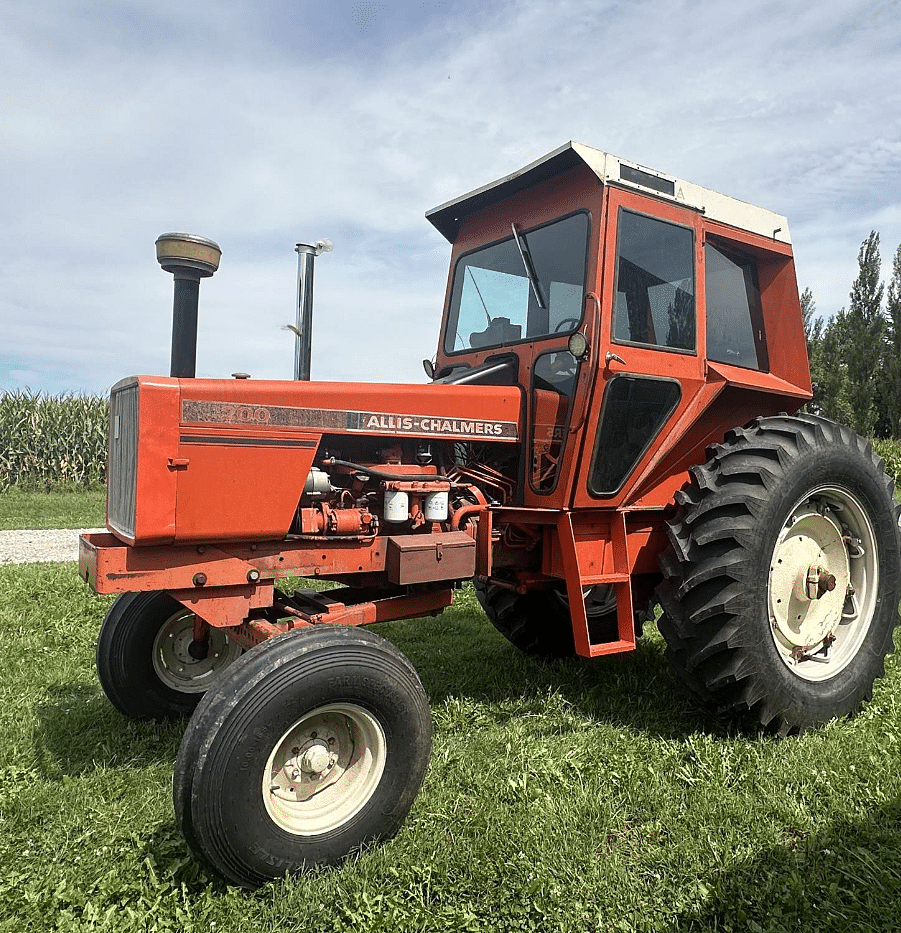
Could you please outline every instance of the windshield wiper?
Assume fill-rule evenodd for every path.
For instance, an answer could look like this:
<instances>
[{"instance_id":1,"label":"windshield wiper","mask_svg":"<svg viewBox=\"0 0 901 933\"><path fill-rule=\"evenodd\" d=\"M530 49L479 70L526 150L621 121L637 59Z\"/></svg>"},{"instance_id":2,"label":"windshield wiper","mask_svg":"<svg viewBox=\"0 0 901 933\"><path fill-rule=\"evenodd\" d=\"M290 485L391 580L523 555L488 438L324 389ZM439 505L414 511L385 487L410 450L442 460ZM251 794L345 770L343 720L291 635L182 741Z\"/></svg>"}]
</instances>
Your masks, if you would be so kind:
<instances>
[{"instance_id":1,"label":"windshield wiper","mask_svg":"<svg viewBox=\"0 0 901 933\"><path fill-rule=\"evenodd\" d=\"M538 305L541 310L547 310L547 307L542 296L538 279L534 269L528 247L523 237L522 241L514 221L511 225L512 232L528 278Z\"/></svg>"}]
</instances>

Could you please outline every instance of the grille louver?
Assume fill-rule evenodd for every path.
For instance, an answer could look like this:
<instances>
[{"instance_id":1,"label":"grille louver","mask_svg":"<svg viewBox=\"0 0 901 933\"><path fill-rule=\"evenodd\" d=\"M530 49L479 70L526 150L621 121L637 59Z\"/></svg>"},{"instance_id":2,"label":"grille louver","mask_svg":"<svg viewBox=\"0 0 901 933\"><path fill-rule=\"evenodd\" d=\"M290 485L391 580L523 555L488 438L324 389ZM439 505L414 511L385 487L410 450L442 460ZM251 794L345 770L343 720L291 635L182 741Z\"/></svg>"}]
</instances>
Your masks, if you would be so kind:
<instances>
[{"instance_id":1,"label":"grille louver","mask_svg":"<svg viewBox=\"0 0 901 933\"><path fill-rule=\"evenodd\" d=\"M108 464L108 525L111 531L133 540L135 534L136 477L137 457L138 409L139 402L138 384L132 384L112 392L110 403L110 422Z\"/></svg>"}]
</instances>

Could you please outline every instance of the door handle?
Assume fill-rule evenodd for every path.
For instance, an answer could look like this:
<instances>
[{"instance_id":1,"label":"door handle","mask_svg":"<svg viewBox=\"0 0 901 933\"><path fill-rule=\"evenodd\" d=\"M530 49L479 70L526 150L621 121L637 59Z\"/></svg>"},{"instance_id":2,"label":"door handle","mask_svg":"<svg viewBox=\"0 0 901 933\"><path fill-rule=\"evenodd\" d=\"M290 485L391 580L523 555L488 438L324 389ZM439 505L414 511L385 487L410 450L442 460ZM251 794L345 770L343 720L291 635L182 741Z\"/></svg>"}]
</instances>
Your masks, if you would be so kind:
<instances>
[{"instance_id":1,"label":"door handle","mask_svg":"<svg viewBox=\"0 0 901 933\"><path fill-rule=\"evenodd\" d=\"M608 350L605 356L605 368L609 368L611 362L615 361L623 365L626 365L626 361L618 355Z\"/></svg>"}]
</instances>

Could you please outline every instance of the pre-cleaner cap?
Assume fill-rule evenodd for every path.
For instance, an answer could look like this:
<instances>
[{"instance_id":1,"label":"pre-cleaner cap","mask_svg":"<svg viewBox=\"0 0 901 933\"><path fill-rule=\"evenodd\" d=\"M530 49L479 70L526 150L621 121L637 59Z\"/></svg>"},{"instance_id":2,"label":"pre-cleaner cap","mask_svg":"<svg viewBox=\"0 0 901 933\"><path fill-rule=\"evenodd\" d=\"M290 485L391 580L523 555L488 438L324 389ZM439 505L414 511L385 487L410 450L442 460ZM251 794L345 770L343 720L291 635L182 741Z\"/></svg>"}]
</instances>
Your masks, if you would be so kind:
<instances>
[{"instance_id":1,"label":"pre-cleaner cap","mask_svg":"<svg viewBox=\"0 0 901 933\"><path fill-rule=\"evenodd\" d=\"M172 273L191 270L200 277L211 277L218 268L221 256L221 249L214 241L195 235L175 232L161 235L156 240L157 260L165 271Z\"/></svg>"}]
</instances>

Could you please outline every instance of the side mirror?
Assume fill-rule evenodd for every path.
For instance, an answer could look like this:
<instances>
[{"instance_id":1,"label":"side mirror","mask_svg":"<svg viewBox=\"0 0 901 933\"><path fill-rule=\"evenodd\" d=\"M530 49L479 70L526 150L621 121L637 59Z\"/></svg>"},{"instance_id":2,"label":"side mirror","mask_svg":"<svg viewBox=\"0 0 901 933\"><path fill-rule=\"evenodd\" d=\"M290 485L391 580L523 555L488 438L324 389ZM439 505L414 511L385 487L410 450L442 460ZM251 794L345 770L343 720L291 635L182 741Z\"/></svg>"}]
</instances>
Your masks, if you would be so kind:
<instances>
[{"instance_id":1,"label":"side mirror","mask_svg":"<svg viewBox=\"0 0 901 933\"><path fill-rule=\"evenodd\" d=\"M428 359L423 359L422 363L425 372L429 379L434 379L435 368L432 361Z\"/></svg>"}]
</instances>

